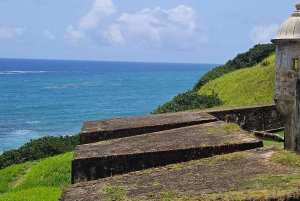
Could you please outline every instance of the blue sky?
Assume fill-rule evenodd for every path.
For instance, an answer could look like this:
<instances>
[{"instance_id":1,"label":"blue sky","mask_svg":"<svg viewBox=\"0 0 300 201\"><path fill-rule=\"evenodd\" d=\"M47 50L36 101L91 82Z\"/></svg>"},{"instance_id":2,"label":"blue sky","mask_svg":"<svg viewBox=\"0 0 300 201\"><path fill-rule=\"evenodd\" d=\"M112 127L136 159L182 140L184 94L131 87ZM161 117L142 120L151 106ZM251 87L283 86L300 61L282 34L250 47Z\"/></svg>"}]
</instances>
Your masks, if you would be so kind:
<instances>
[{"instance_id":1,"label":"blue sky","mask_svg":"<svg viewBox=\"0 0 300 201\"><path fill-rule=\"evenodd\" d=\"M165 62L196 63L224 63L238 54L246 51L257 43L267 43L275 36L280 25L288 18L295 9L296 0L281 1L277 0L250 1L240 0L163 0L33 0L0 0L0 58L62 59L81 60L124 61Z\"/></svg>"}]
</instances>

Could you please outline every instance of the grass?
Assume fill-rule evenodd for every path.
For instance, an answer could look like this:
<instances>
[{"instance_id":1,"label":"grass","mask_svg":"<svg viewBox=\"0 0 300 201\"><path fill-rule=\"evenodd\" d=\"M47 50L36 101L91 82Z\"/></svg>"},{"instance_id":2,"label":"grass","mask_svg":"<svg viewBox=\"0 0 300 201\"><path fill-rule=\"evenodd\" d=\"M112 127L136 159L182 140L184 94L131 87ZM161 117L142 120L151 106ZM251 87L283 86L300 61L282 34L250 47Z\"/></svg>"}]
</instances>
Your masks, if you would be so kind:
<instances>
[{"instance_id":1,"label":"grass","mask_svg":"<svg viewBox=\"0 0 300 201\"><path fill-rule=\"evenodd\" d=\"M23 178L26 173L35 163L36 162L29 162L25 163L16 165L13 165L4 169L0 170L0 193L4 193L18 184L18 181Z\"/></svg>"},{"instance_id":2,"label":"grass","mask_svg":"<svg viewBox=\"0 0 300 201\"><path fill-rule=\"evenodd\" d=\"M275 134L277 134L281 136L283 139L284 137L284 131L280 131Z\"/></svg>"},{"instance_id":3,"label":"grass","mask_svg":"<svg viewBox=\"0 0 300 201\"><path fill-rule=\"evenodd\" d=\"M271 140L264 140L266 139L262 140L263 141L263 145L266 147L267 146L274 146L280 148L284 146L283 142L279 142Z\"/></svg>"},{"instance_id":4,"label":"grass","mask_svg":"<svg viewBox=\"0 0 300 201\"><path fill-rule=\"evenodd\" d=\"M300 156L293 152L288 151L284 150L280 150L272 155L271 160L273 162L286 166L291 167L297 169L299 169L300 167Z\"/></svg>"},{"instance_id":5,"label":"grass","mask_svg":"<svg viewBox=\"0 0 300 201\"><path fill-rule=\"evenodd\" d=\"M207 164L216 163L224 161L224 162L240 160L240 159L245 158L248 156L247 153L243 152L233 152L235 153L231 153L222 155L218 155L208 158L206 158L201 160L202 163Z\"/></svg>"},{"instance_id":6,"label":"grass","mask_svg":"<svg viewBox=\"0 0 300 201\"><path fill-rule=\"evenodd\" d=\"M15 200L13 201L22 200L28 200L32 201L37 200L56 200L60 197L62 188L67 185L71 184L71 160L74 152L69 152L64 154L63 154L41 160L40 161L23 163L24 164L13 165L1 170L0 171L1 184L0 200L8 200L6 201Z\"/></svg>"},{"instance_id":7,"label":"grass","mask_svg":"<svg viewBox=\"0 0 300 201\"><path fill-rule=\"evenodd\" d=\"M225 102L220 107L230 107L250 105L261 104L273 102L274 84L274 78L275 60L276 62L275 55L273 55L265 59L265 60L269 62L269 66L262 66L259 64L251 68L241 69L225 75L206 84L198 91L198 94L204 94L208 95L212 93L212 89L215 93L219 94L219 98Z\"/></svg>"},{"instance_id":8,"label":"grass","mask_svg":"<svg viewBox=\"0 0 300 201\"><path fill-rule=\"evenodd\" d=\"M278 142L273 140L269 140L263 139L262 142L263 140L263 145L266 146L274 146L280 148L281 148L285 145L284 144L283 142ZM280 131L275 134L277 134L283 138L284 138L284 131Z\"/></svg>"},{"instance_id":9,"label":"grass","mask_svg":"<svg viewBox=\"0 0 300 201\"><path fill-rule=\"evenodd\" d=\"M238 131L241 131L241 129L238 124L234 123L227 123L225 124L217 127L213 127L209 129L209 134L213 134L222 132L231 133Z\"/></svg>"},{"instance_id":10,"label":"grass","mask_svg":"<svg viewBox=\"0 0 300 201\"><path fill-rule=\"evenodd\" d=\"M104 188L104 190L105 194L106 194L104 199L105 201L109 201L116 200L121 201L125 200L125 189L124 187L116 186L108 186Z\"/></svg>"}]
</instances>

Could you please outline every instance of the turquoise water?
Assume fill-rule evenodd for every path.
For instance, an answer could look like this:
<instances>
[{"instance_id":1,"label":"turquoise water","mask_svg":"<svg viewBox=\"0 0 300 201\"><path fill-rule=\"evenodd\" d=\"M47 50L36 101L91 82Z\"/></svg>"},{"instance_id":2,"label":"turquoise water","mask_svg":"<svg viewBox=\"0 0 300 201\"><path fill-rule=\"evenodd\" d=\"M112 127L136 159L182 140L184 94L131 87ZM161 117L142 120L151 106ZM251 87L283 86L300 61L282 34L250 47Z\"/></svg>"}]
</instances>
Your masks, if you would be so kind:
<instances>
[{"instance_id":1,"label":"turquoise water","mask_svg":"<svg viewBox=\"0 0 300 201\"><path fill-rule=\"evenodd\" d=\"M147 115L159 106L170 100L179 93L189 90L203 74L217 65L209 64L184 64L150 63L73 61L43 60L5 59L0 59L0 153L4 150L8 150L19 147L31 139L47 136L71 135L80 132L83 121L102 119L133 116Z\"/></svg>"}]
</instances>

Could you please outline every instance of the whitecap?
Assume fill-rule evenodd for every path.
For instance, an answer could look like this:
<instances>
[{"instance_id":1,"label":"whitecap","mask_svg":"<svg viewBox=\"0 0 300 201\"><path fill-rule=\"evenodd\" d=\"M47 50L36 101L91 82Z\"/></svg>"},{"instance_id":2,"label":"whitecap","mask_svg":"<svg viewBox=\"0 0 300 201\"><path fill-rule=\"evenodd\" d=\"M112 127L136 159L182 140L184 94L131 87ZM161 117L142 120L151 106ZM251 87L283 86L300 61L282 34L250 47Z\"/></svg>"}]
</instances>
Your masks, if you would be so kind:
<instances>
[{"instance_id":1,"label":"whitecap","mask_svg":"<svg viewBox=\"0 0 300 201\"><path fill-rule=\"evenodd\" d=\"M43 88L47 89L60 88L59 86L46 86Z\"/></svg>"},{"instance_id":2,"label":"whitecap","mask_svg":"<svg viewBox=\"0 0 300 201\"><path fill-rule=\"evenodd\" d=\"M28 121L25 123L30 124L39 124L41 122L39 121Z\"/></svg>"},{"instance_id":3,"label":"whitecap","mask_svg":"<svg viewBox=\"0 0 300 201\"><path fill-rule=\"evenodd\" d=\"M29 133L32 133L34 131L30 130L18 130L14 132L19 135L25 135Z\"/></svg>"},{"instance_id":4,"label":"whitecap","mask_svg":"<svg viewBox=\"0 0 300 201\"><path fill-rule=\"evenodd\" d=\"M22 74L38 74L45 73L54 72L52 71L0 71L0 75L12 75L17 74L15 75Z\"/></svg>"},{"instance_id":5,"label":"whitecap","mask_svg":"<svg viewBox=\"0 0 300 201\"><path fill-rule=\"evenodd\" d=\"M82 85L85 86L99 86L101 84L91 83L87 82L83 82Z\"/></svg>"},{"instance_id":6,"label":"whitecap","mask_svg":"<svg viewBox=\"0 0 300 201\"><path fill-rule=\"evenodd\" d=\"M56 89L69 88L73 88L73 87L77 88L78 86L75 84L65 84L67 85L54 86L56 85L50 86L45 86L42 88L49 89Z\"/></svg>"}]
</instances>

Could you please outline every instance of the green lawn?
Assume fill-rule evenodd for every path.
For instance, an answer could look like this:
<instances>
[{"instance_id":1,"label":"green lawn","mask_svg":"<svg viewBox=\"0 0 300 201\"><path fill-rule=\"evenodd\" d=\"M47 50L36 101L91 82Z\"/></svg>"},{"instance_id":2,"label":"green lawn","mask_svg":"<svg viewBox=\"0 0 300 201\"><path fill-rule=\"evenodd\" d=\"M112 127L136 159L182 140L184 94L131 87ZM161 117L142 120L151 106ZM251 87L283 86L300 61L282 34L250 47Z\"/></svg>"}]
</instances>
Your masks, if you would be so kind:
<instances>
[{"instance_id":1,"label":"green lawn","mask_svg":"<svg viewBox=\"0 0 300 201\"><path fill-rule=\"evenodd\" d=\"M1 170L0 171L0 200L12 201L27 200L33 201L48 200L56 200L60 197L62 188L67 185L71 184L71 163L73 152L69 152L64 154L63 154L41 160L40 161L23 163L24 164L13 165Z\"/></svg>"}]
</instances>

